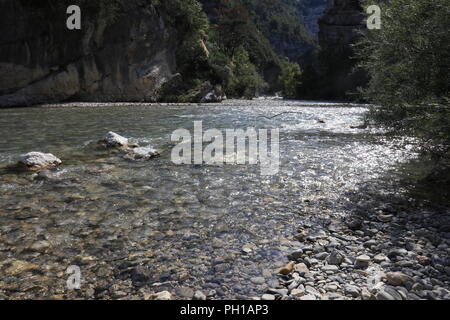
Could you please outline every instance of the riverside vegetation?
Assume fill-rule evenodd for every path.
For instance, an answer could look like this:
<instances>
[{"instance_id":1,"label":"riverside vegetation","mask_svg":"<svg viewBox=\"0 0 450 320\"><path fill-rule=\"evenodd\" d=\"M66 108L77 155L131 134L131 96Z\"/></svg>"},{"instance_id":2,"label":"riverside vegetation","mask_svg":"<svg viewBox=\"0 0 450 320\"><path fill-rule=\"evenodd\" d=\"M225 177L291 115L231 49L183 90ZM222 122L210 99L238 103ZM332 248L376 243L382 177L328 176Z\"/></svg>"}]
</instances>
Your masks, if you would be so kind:
<instances>
[{"instance_id":1,"label":"riverside vegetation","mask_svg":"<svg viewBox=\"0 0 450 320\"><path fill-rule=\"evenodd\" d=\"M40 103L76 100L113 101L124 99L140 103L77 103L17 109L0 109L0 185L0 273L0 299L178 299L389 300L450 299L450 215L448 199L449 96L448 5L445 0L394 0L378 3L382 8L382 29L363 32L353 50L356 60L348 56L341 72L357 64L367 76L368 84L361 88L362 97L373 105L341 103L319 103L277 99L232 100L216 103L226 97L252 98L261 93L282 92L285 97L302 98L309 88L315 87L319 98L332 84L329 66L336 62L328 52L317 52L314 23L306 28L298 17L322 4L318 1L306 1L297 7L290 1L193 1L120 0L79 3L88 7L86 29L68 36L79 48L66 43L50 21L25 41L37 61L16 72L24 56L13 41L0 37L0 56L10 77L2 77L2 94L11 107L23 93L38 92L50 84L62 95L37 97ZM170 134L178 128L189 128L195 120L203 120L206 128L280 128L280 172L275 176L262 177L256 165L175 165L170 158ZM31 7L33 22L43 22L66 2L22 0L8 4L19 11ZM343 11L360 12L359 1L343 1L326 10L328 17L318 24L330 29L321 36L330 40ZM67 290L65 269L73 264L80 267L83 279L79 290ZM48 55L39 38L56 31L50 43L63 43L61 50ZM19 74L37 76L34 80L13 78ZM54 64L68 53L73 55L55 68Z\"/></svg>"}]
</instances>

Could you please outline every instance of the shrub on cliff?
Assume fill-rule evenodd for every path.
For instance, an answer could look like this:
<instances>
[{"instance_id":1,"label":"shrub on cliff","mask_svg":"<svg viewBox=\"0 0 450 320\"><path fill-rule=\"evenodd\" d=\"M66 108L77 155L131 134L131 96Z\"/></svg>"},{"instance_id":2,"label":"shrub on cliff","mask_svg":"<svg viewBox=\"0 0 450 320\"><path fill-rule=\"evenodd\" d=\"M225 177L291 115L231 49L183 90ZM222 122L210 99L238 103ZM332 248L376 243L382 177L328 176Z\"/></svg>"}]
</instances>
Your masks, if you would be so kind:
<instances>
[{"instance_id":1,"label":"shrub on cliff","mask_svg":"<svg viewBox=\"0 0 450 320\"><path fill-rule=\"evenodd\" d=\"M234 56L233 54L231 68L232 72L232 76L227 87L227 94L236 97L240 97L251 98L260 94L261 92L267 85L258 73L256 68L250 61L249 54L242 45L236 49Z\"/></svg>"}]
</instances>

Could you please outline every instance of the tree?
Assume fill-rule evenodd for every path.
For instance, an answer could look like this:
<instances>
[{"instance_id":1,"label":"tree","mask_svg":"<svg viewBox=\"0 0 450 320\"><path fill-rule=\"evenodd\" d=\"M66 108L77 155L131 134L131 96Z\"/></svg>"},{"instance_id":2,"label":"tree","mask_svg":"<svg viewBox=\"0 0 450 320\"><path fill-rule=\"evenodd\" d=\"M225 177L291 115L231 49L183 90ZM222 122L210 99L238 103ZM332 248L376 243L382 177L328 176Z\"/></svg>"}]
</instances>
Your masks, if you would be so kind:
<instances>
[{"instance_id":1,"label":"tree","mask_svg":"<svg viewBox=\"0 0 450 320\"><path fill-rule=\"evenodd\" d=\"M282 86L283 97L288 98L297 98L299 95L299 87L301 84L301 78L302 74L299 64L286 62L283 67L282 74L280 77L280 81Z\"/></svg>"},{"instance_id":2,"label":"tree","mask_svg":"<svg viewBox=\"0 0 450 320\"><path fill-rule=\"evenodd\" d=\"M250 61L249 55L243 46L237 48L232 60L233 66L233 73L234 77L232 79L229 87L229 91L233 96L240 97L251 98L258 95L267 85L262 78L258 73L256 68Z\"/></svg>"},{"instance_id":3,"label":"tree","mask_svg":"<svg viewBox=\"0 0 450 320\"><path fill-rule=\"evenodd\" d=\"M382 25L380 30L368 30L364 32L361 40L356 46L357 55L360 60L359 67L366 71L370 78L368 86L362 90L363 95L370 101L378 106L372 111L373 118L390 127L416 134L426 139L434 141L441 151L448 152L449 148L450 128L450 21L450 7L447 0L392 0L378 4L382 9Z\"/></svg>"},{"instance_id":4,"label":"tree","mask_svg":"<svg viewBox=\"0 0 450 320\"><path fill-rule=\"evenodd\" d=\"M219 19L218 30L225 48L228 50L232 57L237 49L246 42L249 27L250 15L247 8L241 4L235 5L229 0L223 0L219 9L218 8Z\"/></svg>"}]
</instances>

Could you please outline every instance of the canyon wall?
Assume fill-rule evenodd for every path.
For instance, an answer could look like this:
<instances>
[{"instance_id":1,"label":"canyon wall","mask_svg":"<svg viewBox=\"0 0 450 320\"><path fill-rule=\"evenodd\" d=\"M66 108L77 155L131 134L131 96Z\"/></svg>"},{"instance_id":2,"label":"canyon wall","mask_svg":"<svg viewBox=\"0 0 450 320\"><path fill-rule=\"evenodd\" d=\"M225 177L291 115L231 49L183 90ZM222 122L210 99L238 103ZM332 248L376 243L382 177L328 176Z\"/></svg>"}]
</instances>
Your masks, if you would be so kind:
<instances>
[{"instance_id":1,"label":"canyon wall","mask_svg":"<svg viewBox=\"0 0 450 320\"><path fill-rule=\"evenodd\" d=\"M365 74L361 72L352 72L355 62L353 58L354 54L351 45L357 41L358 37L358 30L364 29L364 17L361 5L359 0L328 0L327 7L324 15L319 21L319 43L321 50L320 56L321 66L321 75L325 78L322 93L325 98L342 98L356 91L357 87L365 84L366 80Z\"/></svg>"},{"instance_id":2,"label":"canyon wall","mask_svg":"<svg viewBox=\"0 0 450 320\"><path fill-rule=\"evenodd\" d=\"M113 18L106 18L108 12L98 11L98 18L88 20L89 12L82 11L82 29L70 31L66 26L66 7L49 2L33 2L28 0L0 1L0 22L1 26L0 41L0 106L5 107L29 105L70 100L85 101L154 101L158 99L161 87L172 78L175 70L176 33L166 25L158 11L149 1L139 0L115 1L119 4Z\"/></svg>"}]
</instances>

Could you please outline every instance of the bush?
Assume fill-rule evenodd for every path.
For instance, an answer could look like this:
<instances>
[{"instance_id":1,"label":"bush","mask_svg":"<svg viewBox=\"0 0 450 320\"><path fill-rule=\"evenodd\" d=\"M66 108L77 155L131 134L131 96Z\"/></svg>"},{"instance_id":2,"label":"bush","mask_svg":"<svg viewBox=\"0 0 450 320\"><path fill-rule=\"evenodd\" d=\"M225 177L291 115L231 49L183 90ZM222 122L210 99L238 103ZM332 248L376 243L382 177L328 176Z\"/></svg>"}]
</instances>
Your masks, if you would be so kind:
<instances>
[{"instance_id":1,"label":"bush","mask_svg":"<svg viewBox=\"0 0 450 320\"><path fill-rule=\"evenodd\" d=\"M447 0L392 0L388 2L379 4L382 9L382 26L380 30L368 30L364 32L361 40L355 47L360 60L359 67L366 71L370 78L368 86L361 91L364 97L377 106L372 110L371 119L388 127L423 138L427 142L423 147L429 147L441 154L449 153L450 147L450 54L450 7Z\"/></svg>"},{"instance_id":2,"label":"bush","mask_svg":"<svg viewBox=\"0 0 450 320\"><path fill-rule=\"evenodd\" d=\"M250 61L249 55L242 45L237 49L232 59L232 77L227 88L227 94L236 97L240 97L251 98L258 95L267 85L258 73L256 68Z\"/></svg>"},{"instance_id":3,"label":"bush","mask_svg":"<svg viewBox=\"0 0 450 320\"><path fill-rule=\"evenodd\" d=\"M301 84L301 80L302 74L299 64L286 62L283 64L282 74L280 77L280 81L282 88L283 97L293 99L299 97L299 88Z\"/></svg>"}]
</instances>

